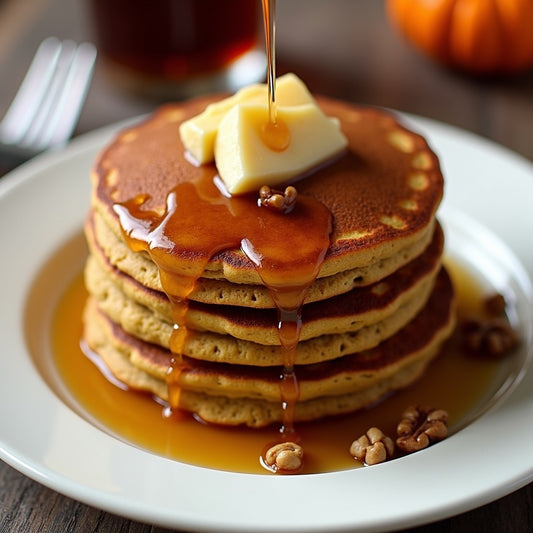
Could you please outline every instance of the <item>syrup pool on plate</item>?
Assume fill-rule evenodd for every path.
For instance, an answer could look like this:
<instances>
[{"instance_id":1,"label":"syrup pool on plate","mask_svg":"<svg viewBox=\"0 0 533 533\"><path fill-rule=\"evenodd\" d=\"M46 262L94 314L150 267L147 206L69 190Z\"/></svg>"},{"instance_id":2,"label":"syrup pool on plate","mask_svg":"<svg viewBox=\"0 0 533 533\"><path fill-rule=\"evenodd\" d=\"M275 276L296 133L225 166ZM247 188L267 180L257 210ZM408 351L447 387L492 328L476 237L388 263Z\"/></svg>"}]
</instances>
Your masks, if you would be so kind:
<instances>
[{"instance_id":1,"label":"syrup pool on plate","mask_svg":"<svg viewBox=\"0 0 533 533\"><path fill-rule=\"evenodd\" d=\"M150 452L189 464L228 471L268 474L258 461L266 443L279 439L278 427L264 429L226 428L205 424L188 415L178 414L168 419L164 416L162 407L150 395L133 391L106 378L106 369L99 367L81 351L82 311L86 296L81 270L85 252L83 236L78 235L54 255L41 271L32 288L26 314L26 329L30 351L41 374L57 396L90 423L121 440ZM458 347L458 338L454 336L421 379L409 389L396 393L372 408L347 416L333 417L319 422L299 424L297 428L305 449L304 473L328 472L361 467L349 454L349 444L372 426L379 426L386 434L395 435L395 427L403 410L411 404L423 404L447 410L450 415L450 428L452 435L486 410L509 384L517 372L516 365L507 359L494 361L466 356ZM447 263L457 289L459 313L473 311L490 288L490 282L478 282L478 273L465 268L460 258ZM50 346L43 346L43 337L31 329L44 303L57 298L57 286L65 287L54 311L48 334ZM72 264L79 264L78 273L66 288L63 279L73 276Z\"/></svg>"}]
</instances>

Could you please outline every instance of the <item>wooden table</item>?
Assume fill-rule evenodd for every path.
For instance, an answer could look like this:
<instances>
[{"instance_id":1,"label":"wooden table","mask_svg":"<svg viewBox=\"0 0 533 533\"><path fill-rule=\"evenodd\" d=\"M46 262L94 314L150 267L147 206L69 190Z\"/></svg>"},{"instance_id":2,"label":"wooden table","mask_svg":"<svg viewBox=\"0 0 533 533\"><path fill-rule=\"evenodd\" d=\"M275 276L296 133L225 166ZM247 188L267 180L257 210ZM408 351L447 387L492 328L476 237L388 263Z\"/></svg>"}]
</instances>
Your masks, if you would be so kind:
<instances>
[{"instance_id":1,"label":"wooden table","mask_svg":"<svg viewBox=\"0 0 533 533\"><path fill-rule=\"evenodd\" d=\"M513 78L478 79L440 68L419 55L394 32L387 23L382 2L375 0L279 0L277 29L279 72L294 71L305 80L313 91L364 104L384 106L436 119L471 131L494 140L533 161L533 71ZM33 482L4 463L0 463L0 532L40 532L91 531L98 533L110 531L149 532L165 532L162 528L142 524L91 508ZM80 40L91 39L91 28L84 3L65 0L0 0L0 116L15 93L39 41L49 35ZM470 532L506 531L516 533L531 531L533 520L533 485L530 484L499 500L467 513L412 530L433 532ZM98 62L92 87L76 133L82 133L118 120L151 111L158 102L138 98L114 86Z\"/></svg>"}]
</instances>

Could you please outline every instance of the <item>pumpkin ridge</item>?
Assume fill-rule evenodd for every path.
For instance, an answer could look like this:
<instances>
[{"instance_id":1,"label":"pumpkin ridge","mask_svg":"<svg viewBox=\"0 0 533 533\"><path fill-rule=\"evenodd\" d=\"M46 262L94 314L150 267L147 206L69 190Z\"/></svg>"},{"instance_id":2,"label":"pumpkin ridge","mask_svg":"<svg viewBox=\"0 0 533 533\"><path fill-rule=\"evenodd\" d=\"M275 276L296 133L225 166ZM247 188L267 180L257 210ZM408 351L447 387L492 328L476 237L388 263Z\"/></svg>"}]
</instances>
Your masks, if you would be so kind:
<instances>
[{"instance_id":1,"label":"pumpkin ridge","mask_svg":"<svg viewBox=\"0 0 533 533\"><path fill-rule=\"evenodd\" d=\"M386 0L388 18L407 39L412 44L428 56L446 65L479 75L517 72L533 66L533 0Z\"/></svg>"}]
</instances>

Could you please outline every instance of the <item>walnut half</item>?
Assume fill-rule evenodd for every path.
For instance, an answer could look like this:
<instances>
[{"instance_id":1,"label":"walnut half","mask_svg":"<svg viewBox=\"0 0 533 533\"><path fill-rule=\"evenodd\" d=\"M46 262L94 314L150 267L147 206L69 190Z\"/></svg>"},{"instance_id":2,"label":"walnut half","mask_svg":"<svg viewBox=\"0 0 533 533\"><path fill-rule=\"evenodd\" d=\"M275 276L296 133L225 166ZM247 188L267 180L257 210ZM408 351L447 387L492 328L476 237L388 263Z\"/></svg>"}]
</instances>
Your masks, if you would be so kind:
<instances>
[{"instance_id":1,"label":"walnut half","mask_svg":"<svg viewBox=\"0 0 533 533\"><path fill-rule=\"evenodd\" d=\"M447 425L448 421L448 413L441 409L434 409L429 407L411 406L404 411L402 418L397 427L397 436L396 445L403 451L409 453L417 451L427 447L433 442L444 439L447 435L448 431Z\"/></svg>"},{"instance_id":2,"label":"walnut half","mask_svg":"<svg viewBox=\"0 0 533 533\"><path fill-rule=\"evenodd\" d=\"M291 442L284 442L273 446L266 452L264 460L267 467L274 472L296 472L303 466L303 448L298 444Z\"/></svg>"},{"instance_id":3,"label":"walnut half","mask_svg":"<svg viewBox=\"0 0 533 533\"><path fill-rule=\"evenodd\" d=\"M500 358L507 354L518 344L519 340L518 335L510 325L506 319L500 318L492 318L485 320L479 320L473 319L467 320L462 324L463 344L468 353L487 356L491 358Z\"/></svg>"},{"instance_id":4,"label":"walnut half","mask_svg":"<svg viewBox=\"0 0 533 533\"><path fill-rule=\"evenodd\" d=\"M483 302L483 316L466 319L462 322L461 328L463 347L469 354L493 358L500 358L508 354L516 347L520 340L518 335L511 325L506 315L507 304L503 295L496 293L485 298Z\"/></svg>"},{"instance_id":5,"label":"walnut half","mask_svg":"<svg viewBox=\"0 0 533 533\"><path fill-rule=\"evenodd\" d=\"M266 207L287 214L294 208L297 197L297 191L295 187L291 186L286 187L284 191L273 189L266 185L265 185L260 188L259 193L258 205Z\"/></svg>"},{"instance_id":6,"label":"walnut half","mask_svg":"<svg viewBox=\"0 0 533 533\"><path fill-rule=\"evenodd\" d=\"M394 443L391 438L387 436L378 428L374 427L367 430L366 434L353 441L350 447L350 452L353 457L363 462L367 465L374 465L383 462L392 457L394 450Z\"/></svg>"}]
</instances>

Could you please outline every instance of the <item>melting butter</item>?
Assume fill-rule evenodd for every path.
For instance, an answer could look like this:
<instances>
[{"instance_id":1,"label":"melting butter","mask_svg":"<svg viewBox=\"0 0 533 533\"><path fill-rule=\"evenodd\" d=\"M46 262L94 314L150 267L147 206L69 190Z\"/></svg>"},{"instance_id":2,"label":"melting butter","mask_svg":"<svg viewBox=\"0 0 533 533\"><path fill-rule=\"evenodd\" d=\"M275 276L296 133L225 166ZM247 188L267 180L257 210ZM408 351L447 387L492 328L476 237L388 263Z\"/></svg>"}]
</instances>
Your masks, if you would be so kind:
<instances>
[{"instance_id":1,"label":"melting butter","mask_svg":"<svg viewBox=\"0 0 533 533\"><path fill-rule=\"evenodd\" d=\"M232 96L215 103L208 105L202 113L182 123L179 130L180 136L185 147L197 163L202 164L211 163L214 159L214 148L219 124L224 117L234 106L244 103L263 103L267 106L268 98L268 89L266 84L254 84L241 89ZM278 78L276 85L276 99L279 106L294 106L314 102L314 99L303 82L295 74L290 73Z\"/></svg>"},{"instance_id":2,"label":"melting butter","mask_svg":"<svg viewBox=\"0 0 533 533\"><path fill-rule=\"evenodd\" d=\"M270 136L270 142L265 142L265 126L269 126L268 101L268 89L266 84L256 84L242 89L228 98L210 105L200 114L183 123L180 127L180 136L186 149L200 165L215 161L219 174L231 194L239 194L253 191L264 185L275 186L301 174L334 156L346 147L347 141L337 120L325 116L304 83L295 74L286 74L276 81L276 92L277 120L282 129L274 130L274 135L283 131L283 140Z\"/></svg>"}]
</instances>

